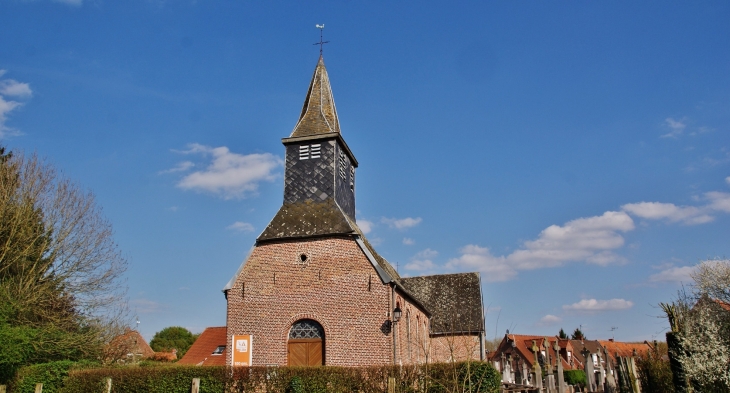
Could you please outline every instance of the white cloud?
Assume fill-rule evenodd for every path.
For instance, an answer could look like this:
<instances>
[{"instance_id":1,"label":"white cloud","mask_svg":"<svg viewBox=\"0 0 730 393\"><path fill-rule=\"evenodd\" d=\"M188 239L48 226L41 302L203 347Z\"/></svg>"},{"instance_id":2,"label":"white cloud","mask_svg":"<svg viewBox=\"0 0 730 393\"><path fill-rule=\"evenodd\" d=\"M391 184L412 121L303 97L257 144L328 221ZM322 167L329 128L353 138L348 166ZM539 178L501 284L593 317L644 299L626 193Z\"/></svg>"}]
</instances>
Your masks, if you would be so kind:
<instances>
[{"instance_id":1,"label":"white cloud","mask_svg":"<svg viewBox=\"0 0 730 393\"><path fill-rule=\"evenodd\" d=\"M438 256L438 252L434 250L428 248L417 253L405 267L407 270L422 271L428 271L433 270L437 265L431 260L437 256Z\"/></svg>"},{"instance_id":2,"label":"white cloud","mask_svg":"<svg viewBox=\"0 0 730 393\"><path fill-rule=\"evenodd\" d=\"M504 281L514 278L519 270L528 270L561 266L569 262L585 262L602 266L625 262L625 260L611 251L624 245L624 238L618 233L634 230L633 220L624 212L607 211L603 215L572 220L562 226L553 225L542 231L536 240L524 242L521 248L506 256L493 256L489 249L475 245L467 245L460 250L461 256L448 261L447 268L459 270L475 269L483 273L486 281Z\"/></svg>"},{"instance_id":3,"label":"white cloud","mask_svg":"<svg viewBox=\"0 0 730 393\"><path fill-rule=\"evenodd\" d=\"M726 184L727 182L730 186L730 176L729 176L725 178Z\"/></svg>"},{"instance_id":4,"label":"white cloud","mask_svg":"<svg viewBox=\"0 0 730 393\"><path fill-rule=\"evenodd\" d=\"M403 238L402 243L405 245L414 245L415 243L415 241L413 239L409 238Z\"/></svg>"},{"instance_id":5,"label":"white cloud","mask_svg":"<svg viewBox=\"0 0 730 393\"><path fill-rule=\"evenodd\" d=\"M432 270L437 266L430 260L413 260L404 266L407 270L418 271L428 271Z\"/></svg>"},{"instance_id":6,"label":"white cloud","mask_svg":"<svg viewBox=\"0 0 730 393\"><path fill-rule=\"evenodd\" d=\"M680 222L690 225L707 223L713 221L714 217L706 214L705 210L697 207L689 206L677 206L671 203L649 202L641 202L622 205L622 209L625 211L642 218L654 220L665 219L674 222Z\"/></svg>"},{"instance_id":7,"label":"white cloud","mask_svg":"<svg viewBox=\"0 0 730 393\"><path fill-rule=\"evenodd\" d=\"M563 320L559 317L554 315L549 314L544 316L540 319L539 324L540 326L544 326L553 325L562 321Z\"/></svg>"},{"instance_id":8,"label":"white cloud","mask_svg":"<svg viewBox=\"0 0 730 393\"><path fill-rule=\"evenodd\" d=\"M631 308L633 306L633 302L622 299L599 300L595 299L584 299L579 302L569 305L562 306L563 309L567 311L584 312L589 312L612 311L623 310Z\"/></svg>"},{"instance_id":9,"label":"white cloud","mask_svg":"<svg viewBox=\"0 0 730 393\"><path fill-rule=\"evenodd\" d=\"M383 217L380 221L386 224L390 227L402 230L416 226L421 223L422 219L420 217L416 218L407 217L402 219L391 218L387 218Z\"/></svg>"},{"instance_id":10,"label":"white cloud","mask_svg":"<svg viewBox=\"0 0 730 393\"><path fill-rule=\"evenodd\" d=\"M514 267L509 264L505 257L497 257L493 256L488 248L477 246L479 245L467 245L460 250L461 256L448 261L446 267L451 269L468 270L477 270L483 273L484 280L492 282L509 280L515 277L517 273Z\"/></svg>"},{"instance_id":11,"label":"white cloud","mask_svg":"<svg viewBox=\"0 0 730 393\"><path fill-rule=\"evenodd\" d=\"M658 273L654 274L649 277L649 282L691 282L691 275L694 271L695 268L692 266L684 266L682 267L671 267L664 270Z\"/></svg>"},{"instance_id":12,"label":"white cloud","mask_svg":"<svg viewBox=\"0 0 730 393\"><path fill-rule=\"evenodd\" d=\"M273 181L276 177L274 170L283 165L282 159L269 153L244 155L233 153L225 146L215 148L198 144L191 144L188 151L179 152L185 154L200 154L206 157L212 157L212 161L204 170L196 171L185 176L178 184L179 188L204 191L219 195L226 199L243 198L257 191L259 182L264 181Z\"/></svg>"},{"instance_id":13,"label":"white cloud","mask_svg":"<svg viewBox=\"0 0 730 393\"><path fill-rule=\"evenodd\" d=\"M14 97L20 99L29 99L32 95L32 91L27 83L21 83L11 79L6 79L4 80L0 80L0 138L8 136L18 135L21 133L17 130L6 126L6 122L9 114L16 109L23 105L23 103L8 99L5 97ZM0 70L0 78L6 73L6 70Z\"/></svg>"},{"instance_id":14,"label":"white cloud","mask_svg":"<svg viewBox=\"0 0 730 393\"><path fill-rule=\"evenodd\" d=\"M708 192L704 194L705 198L710 201L709 208L719 211L730 213L730 193L726 193L714 191L712 192Z\"/></svg>"},{"instance_id":15,"label":"white cloud","mask_svg":"<svg viewBox=\"0 0 730 393\"><path fill-rule=\"evenodd\" d=\"M366 220L357 220L357 224L363 233L363 234L367 234L371 232L374 225L375 224L370 221Z\"/></svg>"},{"instance_id":16,"label":"white cloud","mask_svg":"<svg viewBox=\"0 0 730 393\"><path fill-rule=\"evenodd\" d=\"M670 129L669 133L661 135L662 138L676 138L681 135L686 127L686 119L676 120L672 118L665 119L666 126Z\"/></svg>"},{"instance_id":17,"label":"white cloud","mask_svg":"<svg viewBox=\"0 0 730 393\"><path fill-rule=\"evenodd\" d=\"M20 83L15 80L11 79L0 80L0 95L21 98L26 99L32 97L32 91L28 83Z\"/></svg>"},{"instance_id":18,"label":"white cloud","mask_svg":"<svg viewBox=\"0 0 730 393\"><path fill-rule=\"evenodd\" d=\"M189 161L184 161L179 163L174 167L166 170L164 170L157 173L159 174L163 174L179 172L187 171L196 165L193 162Z\"/></svg>"},{"instance_id":19,"label":"white cloud","mask_svg":"<svg viewBox=\"0 0 730 393\"><path fill-rule=\"evenodd\" d=\"M552 225L541 232L537 240L525 242L522 249L516 251L508 256L510 263L522 270L559 266L572 261L586 261L593 264L604 265L623 262L622 258L614 254L610 250L624 246L624 238L618 233L634 230L633 220L624 212L609 211L600 216L581 218L570 221L562 226Z\"/></svg>"},{"instance_id":20,"label":"white cloud","mask_svg":"<svg viewBox=\"0 0 730 393\"><path fill-rule=\"evenodd\" d=\"M231 230L242 232L250 232L254 231L254 228L252 224L244 222L238 221L226 227L226 229Z\"/></svg>"}]
</instances>

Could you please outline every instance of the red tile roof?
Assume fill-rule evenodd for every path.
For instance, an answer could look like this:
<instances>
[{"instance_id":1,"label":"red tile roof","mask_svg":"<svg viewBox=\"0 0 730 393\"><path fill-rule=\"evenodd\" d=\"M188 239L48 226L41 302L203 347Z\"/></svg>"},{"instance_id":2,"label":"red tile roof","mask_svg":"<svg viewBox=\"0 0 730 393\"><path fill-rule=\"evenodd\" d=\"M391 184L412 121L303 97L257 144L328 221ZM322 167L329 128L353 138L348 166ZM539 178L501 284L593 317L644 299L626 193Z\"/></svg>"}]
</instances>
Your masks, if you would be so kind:
<instances>
[{"instance_id":1,"label":"red tile roof","mask_svg":"<svg viewBox=\"0 0 730 393\"><path fill-rule=\"evenodd\" d=\"M549 352L551 364L555 367L555 353L553 349L553 344L557 339L561 352L561 358L564 369L574 369L567 361L567 351L574 352L570 340L561 340L554 336L550 337L529 335L522 335L508 334L503 340L496 351L490 356L490 360L495 361L500 359L502 353L508 353L515 351L520 354L521 358L527 363L529 367L533 366L535 359L535 355L531 349L533 339L540 350L544 350L543 345L547 337L550 348ZM515 346L511 347L513 341Z\"/></svg>"},{"instance_id":2,"label":"red tile roof","mask_svg":"<svg viewBox=\"0 0 730 393\"><path fill-rule=\"evenodd\" d=\"M227 348L219 355L212 354L218 346L227 346L227 328L225 327L207 327L185 354L178 362L178 364L201 365L207 366L218 365L226 365L226 360Z\"/></svg>"},{"instance_id":3,"label":"red tile roof","mask_svg":"<svg viewBox=\"0 0 730 393\"><path fill-rule=\"evenodd\" d=\"M615 357L617 353L621 357L632 357L635 349L637 354L638 355L642 355L651 349L650 345L646 341L641 343L633 342L635 343L619 342L609 340L605 341L603 340L599 340L600 344L608 351L609 356Z\"/></svg>"},{"instance_id":4,"label":"red tile roof","mask_svg":"<svg viewBox=\"0 0 730 393\"><path fill-rule=\"evenodd\" d=\"M114 338L110 342L107 347L107 352L123 352L118 355L126 355L128 351L136 356L140 354L142 358L147 358L153 356L155 353L137 330L126 329L125 333Z\"/></svg>"}]
</instances>

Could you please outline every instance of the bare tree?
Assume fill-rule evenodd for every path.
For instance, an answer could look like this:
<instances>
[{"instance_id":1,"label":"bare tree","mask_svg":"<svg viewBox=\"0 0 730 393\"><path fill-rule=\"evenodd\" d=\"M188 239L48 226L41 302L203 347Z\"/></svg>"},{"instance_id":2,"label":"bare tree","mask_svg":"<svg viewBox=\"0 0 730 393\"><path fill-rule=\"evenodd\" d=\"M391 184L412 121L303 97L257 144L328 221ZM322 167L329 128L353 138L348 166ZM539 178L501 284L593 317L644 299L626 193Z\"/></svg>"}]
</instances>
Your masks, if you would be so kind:
<instances>
[{"instance_id":1,"label":"bare tree","mask_svg":"<svg viewBox=\"0 0 730 393\"><path fill-rule=\"evenodd\" d=\"M126 263L113 239L111 225L102 215L101 208L96 205L93 193L83 190L35 155L7 154L0 147L0 305L0 322L6 327L35 329L36 334L31 334L33 350L37 353L56 353L55 348L67 348L56 355L74 353L79 357L88 357L119 332L126 305L126 288L123 281ZM24 342L19 335L16 341Z\"/></svg>"}]
</instances>

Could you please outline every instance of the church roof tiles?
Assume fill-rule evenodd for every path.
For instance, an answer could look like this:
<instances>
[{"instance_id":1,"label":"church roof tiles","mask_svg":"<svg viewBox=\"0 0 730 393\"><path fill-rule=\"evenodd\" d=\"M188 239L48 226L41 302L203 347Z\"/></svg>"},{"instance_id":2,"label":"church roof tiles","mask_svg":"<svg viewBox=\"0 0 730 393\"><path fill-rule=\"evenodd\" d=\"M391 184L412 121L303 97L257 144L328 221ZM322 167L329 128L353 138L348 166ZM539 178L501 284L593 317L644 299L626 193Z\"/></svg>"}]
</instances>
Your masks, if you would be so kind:
<instances>
[{"instance_id":1,"label":"church roof tiles","mask_svg":"<svg viewBox=\"0 0 730 393\"><path fill-rule=\"evenodd\" d=\"M300 117L290 137L291 138L336 133L340 133L340 127L333 97L330 83L325 65L321 55L314 72L305 100Z\"/></svg>"},{"instance_id":2,"label":"church roof tiles","mask_svg":"<svg viewBox=\"0 0 730 393\"><path fill-rule=\"evenodd\" d=\"M432 313L433 317L431 324L431 329L434 334L478 333L484 331L479 273L461 273L459 274L445 274L404 278L399 279L403 286Z\"/></svg>"}]
</instances>

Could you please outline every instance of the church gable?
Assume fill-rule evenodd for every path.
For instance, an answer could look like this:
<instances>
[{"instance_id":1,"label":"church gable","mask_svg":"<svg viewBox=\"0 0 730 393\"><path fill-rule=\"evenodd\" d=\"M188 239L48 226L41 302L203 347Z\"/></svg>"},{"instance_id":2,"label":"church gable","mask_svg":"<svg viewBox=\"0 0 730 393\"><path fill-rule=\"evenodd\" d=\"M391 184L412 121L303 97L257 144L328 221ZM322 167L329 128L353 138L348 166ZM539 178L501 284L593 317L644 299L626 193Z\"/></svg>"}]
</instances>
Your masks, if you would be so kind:
<instances>
[{"instance_id":1,"label":"church gable","mask_svg":"<svg viewBox=\"0 0 730 393\"><path fill-rule=\"evenodd\" d=\"M286 342L291 326L300 319L312 319L323 327L325 336L325 364L337 365L382 364L389 362L391 354L389 350L391 338L384 329L390 308L390 287L382 283L377 273L353 238L329 238L267 242L256 246L227 292L229 334L252 334L254 338L254 365L287 364ZM369 358L352 357L352 353L363 354Z\"/></svg>"}]
</instances>

